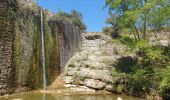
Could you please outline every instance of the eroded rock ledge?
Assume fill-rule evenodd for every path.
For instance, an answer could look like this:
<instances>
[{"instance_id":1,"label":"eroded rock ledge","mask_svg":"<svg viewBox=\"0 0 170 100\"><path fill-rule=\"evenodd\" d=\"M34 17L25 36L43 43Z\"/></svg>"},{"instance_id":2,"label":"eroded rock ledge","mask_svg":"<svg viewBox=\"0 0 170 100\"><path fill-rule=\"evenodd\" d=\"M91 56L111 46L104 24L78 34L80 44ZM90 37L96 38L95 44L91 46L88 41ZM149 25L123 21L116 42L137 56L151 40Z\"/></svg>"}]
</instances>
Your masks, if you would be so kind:
<instances>
[{"instance_id":1,"label":"eroded rock ledge","mask_svg":"<svg viewBox=\"0 0 170 100\"><path fill-rule=\"evenodd\" d=\"M91 88L95 90L105 90L113 92L117 92L116 87L114 87L112 74L112 70L115 70L114 65L121 56L120 54L122 53L125 48L125 47L120 45L118 48L113 42L112 44L112 39L108 36L104 35L101 33L84 33L82 34L83 38L81 52L79 52L73 56L67 65L65 74L65 78L64 80L65 84L71 84L82 85Z\"/></svg>"}]
</instances>

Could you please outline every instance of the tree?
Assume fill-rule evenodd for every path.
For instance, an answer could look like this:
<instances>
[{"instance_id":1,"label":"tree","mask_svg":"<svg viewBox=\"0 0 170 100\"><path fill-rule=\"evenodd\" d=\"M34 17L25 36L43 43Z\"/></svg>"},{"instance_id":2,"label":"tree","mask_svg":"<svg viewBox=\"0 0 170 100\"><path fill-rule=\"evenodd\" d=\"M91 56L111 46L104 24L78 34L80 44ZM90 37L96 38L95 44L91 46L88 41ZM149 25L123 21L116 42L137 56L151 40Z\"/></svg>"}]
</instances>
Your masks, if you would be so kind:
<instances>
[{"instance_id":1,"label":"tree","mask_svg":"<svg viewBox=\"0 0 170 100\"><path fill-rule=\"evenodd\" d=\"M109 27L105 27L103 30L103 31L108 32L109 32L110 35L114 38L115 38L119 37L119 33L121 29L121 26L120 21L117 20L119 20L118 17L118 16L111 12L109 12L109 18L106 19L106 24L112 25Z\"/></svg>"},{"instance_id":2,"label":"tree","mask_svg":"<svg viewBox=\"0 0 170 100\"><path fill-rule=\"evenodd\" d=\"M76 26L77 26L82 30L86 30L86 26L83 22L83 18L82 14L76 11L77 10L72 10L71 13L72 19L72 23Z\"/></svg>"},{"instance_id":3,"label":"tree","mask_svg":"<svg viewBox=\"0 0 170 100\"><path fill-rule=\"evenodd\" d=\"M161 29L163 27L169 27L170 19L170 1L168 0L105 0L106 2L106 6L109 7L109 10L116 14L121 20L118 21L123 22L125 23L120 23L125 27L123 28L128 28L135 31L135 35L139 38L137 39L143 38L147 38L147 30Z\"/></svg>"},{"instance_id":4,"label":"tree","mask_svg":"<svg viewBox=\"0 0 170 100\"><path fill-rule=\"evenodd\" d=\"M83 17L81 13L75 10L72 10L71 12L71 16L75 18L77 18L81 20L83 19Z\"/></svg>"},{"instance_id":5,"label":"tree","mask_svg":"<svg viewBox=\"0 0 170 100\"><path fill-rule=\"evenodd\" d=\"M83 18L82 14L76 11L77 10L72 10L74 11L71 11L71 13L68 13L60 11L55 15L55 19L60 20L64 20L76 26L82 30L85 31L86 30L86 26L83 22Z\"/></svg>"}]
</instances>

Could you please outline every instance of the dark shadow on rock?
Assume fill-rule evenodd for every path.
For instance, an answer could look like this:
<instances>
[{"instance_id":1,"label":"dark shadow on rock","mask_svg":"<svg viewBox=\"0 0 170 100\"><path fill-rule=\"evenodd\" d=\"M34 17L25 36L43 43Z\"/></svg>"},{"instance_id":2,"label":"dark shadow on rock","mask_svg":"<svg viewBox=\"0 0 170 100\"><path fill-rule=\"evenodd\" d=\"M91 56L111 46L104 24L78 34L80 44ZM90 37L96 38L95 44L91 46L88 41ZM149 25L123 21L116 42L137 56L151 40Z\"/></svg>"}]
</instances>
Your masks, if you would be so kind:
<instances>
[{"instance_id":1,"label":"dark shadow on rock","mask_svg":"<svg viewBox=\"0 0 170 100\"><path fill-rule=\"evenodd\" d=\"M166 89L168 90L164 90L163 95L163 100L170 100L170 89Z\"/></svg>"},{"instance_id":2,"label":"dark shadow on rock","mask_svg":"<svg viewBox=\"0 0 170 100\"><path fill-rule=\"evenodd\" d=\"M111 33L112 38L116 39L120 37L119 33L115 32L112 34Z\"/></svg>"},{"instance_id":3,"label":"dark shadow on rock","mask_svg":"<svg viewBox=\"0 0 170 100\"><path fill-rule=\"evenodd\" d=\"M86 36L84 37L88 40L93 40L101 38L101 35L88 35L90 36Z\"/></svg>"},{"instance_id":4,"label":"dark shadow on rock","mask_svg":"<svg viewBox=\"0 0 170 100\"><path fill-rule=\"evenodd\" d=\"M127 56L125 57L119 58L117 64L115 66L116 70L121 71L119 72L129 73L133 72L133 68L134 68L137 62L137 59L133 57L129 56Z\"/></svg>"}]
</instances>

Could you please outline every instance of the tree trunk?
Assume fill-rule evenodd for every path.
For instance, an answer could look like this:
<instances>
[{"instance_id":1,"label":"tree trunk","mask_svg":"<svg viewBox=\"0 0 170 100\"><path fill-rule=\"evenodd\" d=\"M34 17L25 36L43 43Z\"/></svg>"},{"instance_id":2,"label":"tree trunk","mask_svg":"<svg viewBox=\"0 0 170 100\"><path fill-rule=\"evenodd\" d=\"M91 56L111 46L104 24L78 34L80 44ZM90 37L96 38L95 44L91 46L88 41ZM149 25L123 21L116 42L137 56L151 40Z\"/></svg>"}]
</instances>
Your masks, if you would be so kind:
<instances>
[{"instance_id":1,"label":"tree trunk","mask_svg":"<svg viewBox=\"0 0 170 100\"><path fill-rule=\"evenodd\" d=\"M146 19L144 19L144 29L143 38L146 39Z\"/></svg>"},{"instance_id":2,"label":"tree trunk","mask_svg":"<svg viewBox=\"0 0 170 100\"><path fill-rule=\"evenodd\" d=\"M134 23L134 27L137 34L138 40L140 40L140 34L135 24Z\"/></svg>"},{"instance_id":3,"label":"tree trunk","mask_svg":"<svg viewBox=\"0 0 170 100\"><path fill-rule=\"evenodd\" d=\"M134 31L132 32L136 41L138 40L136 35Z\"/></svg>"}]
</instances>

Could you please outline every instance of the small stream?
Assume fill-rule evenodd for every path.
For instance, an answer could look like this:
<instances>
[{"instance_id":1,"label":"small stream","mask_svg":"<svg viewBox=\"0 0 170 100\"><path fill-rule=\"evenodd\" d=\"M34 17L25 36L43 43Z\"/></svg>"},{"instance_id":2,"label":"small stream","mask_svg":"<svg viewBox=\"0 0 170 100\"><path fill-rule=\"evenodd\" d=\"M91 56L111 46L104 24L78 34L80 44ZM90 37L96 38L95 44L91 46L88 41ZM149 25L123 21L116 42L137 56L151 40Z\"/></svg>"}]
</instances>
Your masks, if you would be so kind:
<instances>
[{"instance_id":1,"label":"small stream","mask_svg":"<svg viewBox=\"0 0 170 100\"><path fill-rule=\"evenodd\" d=\"M51 94L47 94L37 93L33 93L31 94L19 95L7 98L5 98L5 100L145 100L145 99L128 96L115 94L104 95L106 94L101 94L85 95L67 95ZM4 99L0 99L0 100L4 100Z\"/></svg>"}]
</instances>

